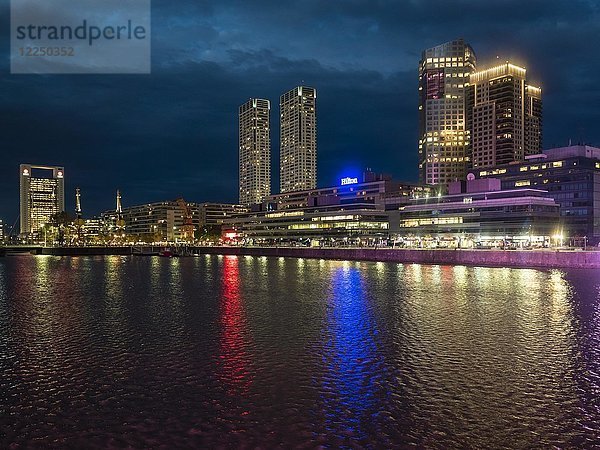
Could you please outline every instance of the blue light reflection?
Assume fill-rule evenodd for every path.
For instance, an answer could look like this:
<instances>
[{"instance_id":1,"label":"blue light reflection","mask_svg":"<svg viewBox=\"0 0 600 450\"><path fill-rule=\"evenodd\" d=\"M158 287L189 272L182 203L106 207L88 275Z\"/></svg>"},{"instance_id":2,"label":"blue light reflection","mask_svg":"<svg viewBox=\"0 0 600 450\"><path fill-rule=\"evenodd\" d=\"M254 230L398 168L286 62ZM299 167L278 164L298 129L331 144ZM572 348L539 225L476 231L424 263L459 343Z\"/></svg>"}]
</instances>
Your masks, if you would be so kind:
<instances>
[{"instance_id":1,"label":"blue light reflection","mask_svg":"<svg viewBox=\"0 0 600 450\"><path fill-rule=\"evenodd\" d=\"M375 397L377 388L374 376L374 367L377 363L377 350L373 335L376 331L365 296L363 280L359 268L345 265L334 270L327 319L327 347L324 358L329 374L325 379L324 398L326 425L329 430L337 429L341 426L348 433L359 439L365 436L365 427L369 425L370 419L368 412L374 412Z\"/></svg>"}]
</instances>

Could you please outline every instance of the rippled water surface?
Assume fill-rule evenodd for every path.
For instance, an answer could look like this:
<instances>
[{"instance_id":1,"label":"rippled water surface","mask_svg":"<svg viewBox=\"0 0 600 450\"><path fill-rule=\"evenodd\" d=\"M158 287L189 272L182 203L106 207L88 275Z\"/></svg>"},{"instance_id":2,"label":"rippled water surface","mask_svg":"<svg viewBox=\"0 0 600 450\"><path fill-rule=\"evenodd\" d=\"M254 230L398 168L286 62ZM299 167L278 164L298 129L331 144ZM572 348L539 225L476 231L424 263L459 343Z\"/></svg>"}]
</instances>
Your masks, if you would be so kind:
<instances>
[{"instance_id":1,"label":"rippled water surface","mask_svg":"<svg viewBox=\"0 0 600 450\"><path fill-rule=\"evenodd\" d=\"M542 447L590 448L600 443L600 271L548 271L346 262L296 259L210 256L174 259L143 257L70 258L24 256L0 258L0 448L43 447L133 447L138 448L217 447L284 448L325 446L358 448L431 447L527 448Z\"/></svg>"}]
</instances>

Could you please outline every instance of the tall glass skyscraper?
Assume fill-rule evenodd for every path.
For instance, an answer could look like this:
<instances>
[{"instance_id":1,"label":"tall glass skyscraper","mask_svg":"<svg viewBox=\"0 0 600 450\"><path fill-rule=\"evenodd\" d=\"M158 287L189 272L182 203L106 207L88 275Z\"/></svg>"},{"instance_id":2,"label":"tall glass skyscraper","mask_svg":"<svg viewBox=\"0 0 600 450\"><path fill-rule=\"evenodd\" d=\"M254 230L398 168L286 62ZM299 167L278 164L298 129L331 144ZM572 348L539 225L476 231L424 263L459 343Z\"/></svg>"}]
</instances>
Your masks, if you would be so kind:
<instances>
[{"instance_id":1,"label":"tall glass skyscraper","mask_svg":"<svg viewBox=\"0 0 600 450\"><path fill-rule=\"evenodd\" d=\"M65 211L64 188L64 167L42 166L26 164L20 164L20 231L23 236L38 233L43 225L47 224L54 214Z\"/></svg>"},{"instance_id":2,"label":"tall glass skyscraper","mask_svg":"<svg viewBox=\"0 0 600 450\"><path fill-rule=\"evenodd\" d=\"M299 86L283 94L280 98L280 118L281 122L280 135L280 193L312 189L316 188L317 182L317 137L316 114L316 89L304 86Z\"/></svg>"},{"instance_id":3,"label":"tall glass skyscraper","mask_svg":"<svg viewBox=\"0 0 600 450\"><path fill-rule=\"evenodd\" d=\"M469 163L468 147L469 143L469 134L466 124L466 96L470 74L475 71L476 57L472 48L461 38L423 51L419 67L419 94L420 98L419 111L419 179L421 183L434 184L446 184L450 182L464 179Z\"/></svg>"},{"instance_id":4,"label":"tall glass skyscraper","mask_svg":"<svg viewBox=\"0 0 600 450\"><path fill-rule=\"evenodd\" d=\"M271 154L270 131L270 100L252 98L239 107L239 204L248 205L259 203L267 196L271 195Z\"/></svg>"}]
</instances>

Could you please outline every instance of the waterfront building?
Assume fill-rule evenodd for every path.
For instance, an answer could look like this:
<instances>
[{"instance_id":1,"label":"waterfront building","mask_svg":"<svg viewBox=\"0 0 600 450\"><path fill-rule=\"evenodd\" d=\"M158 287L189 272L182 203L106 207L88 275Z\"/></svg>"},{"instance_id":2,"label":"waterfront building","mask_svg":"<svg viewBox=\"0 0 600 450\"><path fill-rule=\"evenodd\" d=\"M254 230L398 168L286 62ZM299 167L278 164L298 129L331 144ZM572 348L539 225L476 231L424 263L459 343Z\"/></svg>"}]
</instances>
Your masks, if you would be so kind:
<instances>
[{"instance_id":1,"label":"waterfront building","mask_svg":"<svg viewBox=\"0 0 600 450\"><path fill-rule=\"evenodd\" d=\"M43 226L49 222L53 215L65 211L64 188L64 180L65 172L63 167L25 164L20 164L20 232L23 237L37 235Z\"/></svg>"},{"instance_id":2,"label":"waterfront building","mask_svg":"<svg viewBox=\"0 0 600 450\"><path fill-rule=\"evenodd\" d=\"M124 224L125 234L130 237L134 237L137 242L180 242L193 240L193 229L190 237L188 217L192 217L192 225L196 230L199 224L197 206L183 201L173 200L175 201L163 201L121 208L120 215ZM113 224L115 212L111 211L101 214L106 224Z\"/></svg>"},{"instance_id":3,"label":"waterfront building","mask_svg":"<svg viewBox=\"0 0 600 450\"><path fill-rule=\"evenodd\" d=\"M239 107L239 200L240 204L248 205L258 203L271 193L271 154L270 131L270 100L252 98Z\"/></svg>"},{"instance_id":4,"label":"waterfront building","mask_svg":"<svg viewBox=\"0 0 600 450\"><path fill-rule=\"evenodd\" d=\"M86 242L93 242L97 240L104 232L104 221L99 217L91 217L93 218L83 219L83 223L82 228L83 232L83 236Z\"/></svg>"},{"instance_id":5,"label":"waterfront building","mask_svg":"<svg viewBox=\"0 0 600 450\"><path fill-rule=\"evenodd\" d=\"M470 136L470 158L472 168L483 168L523 160L526 156L539 153L542 145L542 111L541 88L528 85L526 69L507 62L506 63L471 73L467 99L467 124Z\"/></svg>"},{"instance_id":6,"label":"waterfront building","mask_svg":"<svg viewBox=\"0 0 600 450\"><path fill-rule=\"evenodd\" d=\"M408 203L408 198L429 195L434 191L434 187L411 183L395 181L389 176L376 174L368 170L363 173L361 183L358 177L343 177L336 186L273 195L266 198L261 206L262 210L268 211L298 209L312 207L334 206L338 205L342 207L346 205L359 204L369 204L378 209L384 210L397 203L404 204Z\"/></svg>"},{"instance_id":7,"label":"waterfront building","mask_svg":"<svg viewBox=\"0 0 600 450\"><path fill-rule=\"evenodd\" d=\"M249 211L249 207L241 204L234 204L210 202L203 202L205 203L194 204L193 207L197 207L198 211L199 223L199 228L212 227L219 227L223 224L224 220L237 214L242 214Z\"/></svg>"},{"instance_id":8,"label":"waterfront building","mask_svg":"<svg viewBox=\"0 0 600 450\"><path fill-rule=\"evenodd\" d=\"M312 189L316 188L317 182L317 154L316 89L304 86L299 86L281 95L280 100L280 193Z\"/></svg>"},{"instance_id":9,"label":"waterfront building","mask_svg":"<svg viewBox=\"0 0 600 450\"><path fill-rule=\"evenodd\" d=\"M2 219L0 219L0 243L3 243L5 240L5 228L4 223Z\"/></svg>"},{"instance_id":10,"label":"waterfront building","mask_svg":"<svg viewBox=\"0 0 600 450\"><path fill-rule=\"evenodd\" d=\"M471 170L474 178L497 178L501 180L502 189L517 189L528 187L547 191L546 196L555 200L560 206L561 226L562 234L573 241L582 240L581 245L590 244L596 245L600 240L600 148L584 145L576 145L545 150L540 154L528 156L524 162L496 166L479 170Z\"/></svg>"},{"instance_id":11,"label":"waterfront building","mask_svg":"<svg viewBox=\"0 0 600 450\"><path fill-rule=\"evenodd\" d=\"M187 202L181 199L170 201L164 201L126 207L121 209L121 216L124 223L125 234L136 241L143 242L192 242L206 231L207 227L216 226L220 233L220 227L224 220L232 215L244 212L248 210L245 206L219 203L200 203ZM109 229L115 218L115 211L109 211L102 214L105 229Z\"/></svg>"},{"instance_id":12,"label":"waterfront building","mask_svg":"<svg viewBox=\"0 0 600 450\"><path fill-rule=\"evenodd\" d=\"M362 207L355 205L351 208L342 208L336 206L317 208L306 208L294 211L252 212L236 216L225 221L223 228L223 237L249 244L272 244L301 243L307 245L335 245L343 242L355 244L362 242L366 245L386 239L388 234L388 218L386 212L373 209L370 205Z\"/></svg>"},{"instance_id":13,"label":"waterfront building","mask_svg":"<svg viewBox=\"0 0 600 450\"><path fill-rule=\"evenodd\" d=\"M552 237L559 234L559 206L553 199L545 197L546 191L538 189L525 188L514 190L502 190L500 179L474 180L470 177L468 181L449 183L448 194L424 198L413 199L410 205L400 207L395 211L389 211L390 219L390 233L396 241L408 246L431 247L542 247L552 245Z\"/></svg>"},{"instance_id":14,"label":"waterfront building","mask_svg":"<svg viewBox=\"0 0 600 450\"><path fill-rule=\"evenodd\" d=\"M464 179L469 162L468 148L469 134L466 124L466 95L470 75L476 68L476 57L472 48L461 38L423 51L419 66L419 140L418 144L419 162L419 180L422 184L437 185L444 185L450 182Z\"/></svg>"},{"instance_id":15,"label":"waterfront building","mask_svg":"<svg viewBox=\"0 0 600 450\"><path fill-rule=\"evenodd\" d=\"M343 177L337 186L278 194L267 197L261 205L257 205L249 212L225 220L223 226L223 236L244 242L274 244L279 243L310 243L314 245L336 245L342 243L362 243L370 245L388 237L388 219L386 209L388 205L409 203L409 198L431 192L431 187L393 181L390 177L378 176L367 170L363 176L362 182L356 177Z\"/></svg>"}]
</instances>

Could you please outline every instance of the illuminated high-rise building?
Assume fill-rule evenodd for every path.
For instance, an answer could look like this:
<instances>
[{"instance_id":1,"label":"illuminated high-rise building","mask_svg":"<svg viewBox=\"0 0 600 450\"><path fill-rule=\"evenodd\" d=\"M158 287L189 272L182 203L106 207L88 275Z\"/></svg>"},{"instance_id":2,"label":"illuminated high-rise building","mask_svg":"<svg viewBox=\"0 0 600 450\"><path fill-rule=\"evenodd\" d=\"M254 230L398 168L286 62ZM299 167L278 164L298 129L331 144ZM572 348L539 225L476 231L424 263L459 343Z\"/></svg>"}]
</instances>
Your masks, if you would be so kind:
<instances>
[{"instance_id":1,"label":"illuminated high-rise building","mask_svg":"<svg viewBox=\"0 0 600 450\"><path fill-rule=\"evenodd\" d=\"M542 152L542 134L543 130L542 123L542 100L541 96L542 92L540 87L536 87L531 85L525 85L525 92L526 103L525 108L525 150L526 156L529 155L538 154Z\"/></svg>"},{"instance_id":2,"label":"illuminated high-rise building","mask_svg":"<svg viewBox=\"0 0 600 450\"><path fill-rule=\"evenodd\" d=\"M282 193L316 188L317 182L317 156L316 89L304 86L299 86L283 94L280 98L280 192Z\"/></svg>"},{"instance_id":3,"label":"illuminated high-rise building","mask_svg":"<svg viewBox=\"0 0 600 450\"><path fill-rule=\"evenodd\" d=\"M472 48L461 38L423 51L419 67L419 178L421 183L434 184L446 184L453 181L464 179L469 162L468 148L469 134L465 123L466 117L466 93L469 82L469 76L476 68L476 57Z\"/></svg>"},{"instance_id":4,"label":"illuminated high-rise building","mask_svg":"<svg viewBox=\"0 0 600 450\"><path fill-rule=\"evenodd\" d=\"M467 122L471 137L471 153L472 167L479 168L495 166L523 160L526 156L540 153L542 141L542 110L541 89L527 84L526 69L508 62L471 74L470 81Z\"/></svg>"},{"instance_id":5,"label":"illuminated high-rise building","mask_svg":"<svg viewBox=\"0 0 600 450\"><path fill-rule=\"evenodd\" d=\"M64 192L64 167L20 164L20 231L22 235L29 235L38 233L43 226L48 223L54 214L65 211Z\"/></svg>"},{"instance_id":6,"label":"illuminated high-rise building","mask_svg":"<svg viewBox=\"0 0 600 450\"><path fill-rule=\"evenodd\" d=\"M239 107L239 203L246 205L261 203L263 198L271 194L271 162L270 123L270 100L252 98Z\"/></svg>"}]
</instances>

